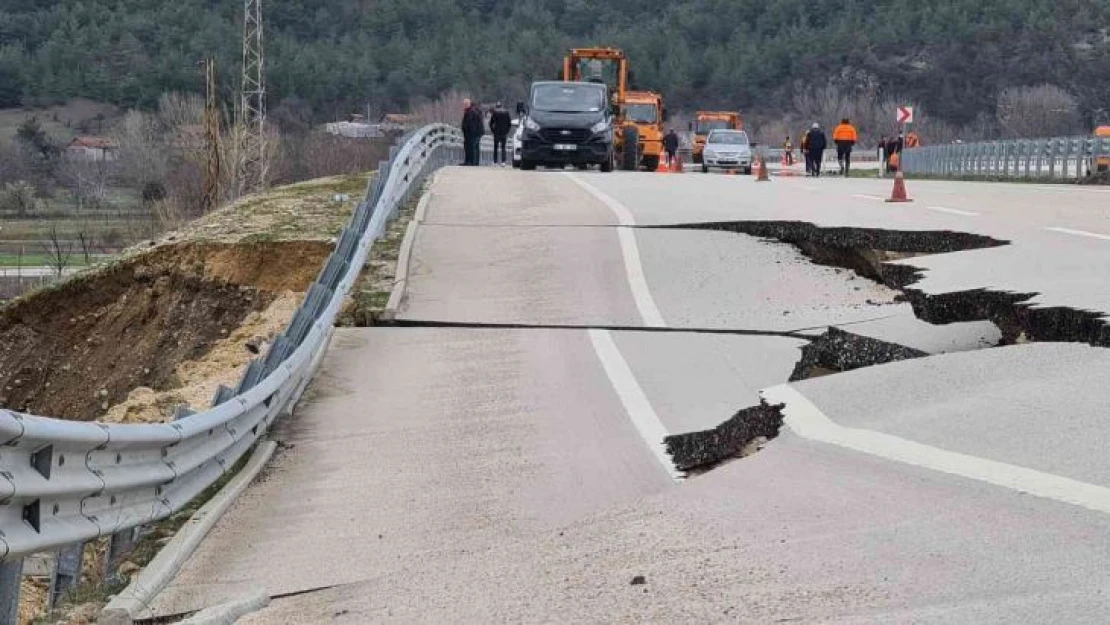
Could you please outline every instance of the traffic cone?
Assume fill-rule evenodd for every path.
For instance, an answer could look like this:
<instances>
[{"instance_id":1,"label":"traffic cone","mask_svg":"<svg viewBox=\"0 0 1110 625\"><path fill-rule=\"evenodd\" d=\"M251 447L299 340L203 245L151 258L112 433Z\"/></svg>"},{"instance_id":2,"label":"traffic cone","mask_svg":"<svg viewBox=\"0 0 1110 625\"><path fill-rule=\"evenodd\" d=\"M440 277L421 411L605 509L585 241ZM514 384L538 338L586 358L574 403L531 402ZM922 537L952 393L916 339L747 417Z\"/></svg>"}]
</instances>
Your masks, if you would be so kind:
<instances>
[{"instance_id":1,"label":"traffic cone","mask_svg":"<svg viewBox=\"0 0 1110 625\"><path fill-rule=\"evenodd\" d=\"M655 171L657 173L669 173L670 169L667 165L664 157L661 155L659 158L657 167Z\"/></svg>"},{"instance_id":2,"label":"traffic cone","mask_svg":"<svg viewBox=\"0 0 1110 625\"><path fill-rule=\"evenodd\" d=\"M674 173L683 173L683 162L680 156L676 156L673 160L671 166L671 171Z\"/></svg>"},{"instance_id":3,"label":"traffic cone","mask_svg":"<svg viewBox=\"0 0 1110 625\"><path fill-rule=\"evenodd\" d=\"M758 176L755 182L763 182L770 181L768 169L764 158L760 157L756 162L759 166L758 172Z\"/></svg>"},{"instance_id":4,"label":"traffic cone","mask_svg":"<svg viewBox=\"0 0 1110 625\"><path fill-rule=\"evenodd\" d=\"M908 198L902 171L898 171L895 176L893 189L891 197L886 200L886 202L893 203L899 203L912 202L913 200Z\"/></svg>"}]
</instances>

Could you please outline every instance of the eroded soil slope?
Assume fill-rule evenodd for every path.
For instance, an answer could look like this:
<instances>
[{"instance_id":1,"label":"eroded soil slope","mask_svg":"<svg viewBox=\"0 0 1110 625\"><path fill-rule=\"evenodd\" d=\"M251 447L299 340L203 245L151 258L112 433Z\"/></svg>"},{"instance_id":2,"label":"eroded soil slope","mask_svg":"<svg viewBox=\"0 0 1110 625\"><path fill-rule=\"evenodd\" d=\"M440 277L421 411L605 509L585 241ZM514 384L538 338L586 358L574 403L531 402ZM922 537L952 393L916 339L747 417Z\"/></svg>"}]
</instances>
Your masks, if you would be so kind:
<instances>
[{"instance_id":1,"label":"eroded soil slope","mask_svg":"<svg viewBox=\"0 0 1110 625\"><path fill-rule=\"evenodd\" d=\"M247 360L266 349L266 344L285 325L333 246L335 235L364 191L366 176L352 176L301 183L242 200L159 240L133 248L111 263L87 271L71 279L19 299L0 309L0 405L10 409L78 420L153 421L167 419L177 404L205 407L219 383L234 384ZM336 202L335 194L346 194L350 199Z\"/></svg>"}]
</instances>

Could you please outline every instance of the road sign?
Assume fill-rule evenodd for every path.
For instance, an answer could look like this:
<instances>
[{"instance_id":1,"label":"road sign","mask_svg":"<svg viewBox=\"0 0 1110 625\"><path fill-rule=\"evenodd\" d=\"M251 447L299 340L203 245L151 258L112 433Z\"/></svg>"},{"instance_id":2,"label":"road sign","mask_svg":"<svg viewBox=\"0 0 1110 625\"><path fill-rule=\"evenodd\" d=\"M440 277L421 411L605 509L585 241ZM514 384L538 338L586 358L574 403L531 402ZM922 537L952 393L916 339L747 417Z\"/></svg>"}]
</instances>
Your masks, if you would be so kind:
<instances>
[{"instance_id":1,"label":"road sign","mask_svg":"<svg viewBox=\"0 0 1110 625\"><path fill-rule=\"evenodd\" d=\"M914 119L914 108L911 106L898 106L896 114L897 123L902 124L913 123Z\"/></svg>"}]
</instances>

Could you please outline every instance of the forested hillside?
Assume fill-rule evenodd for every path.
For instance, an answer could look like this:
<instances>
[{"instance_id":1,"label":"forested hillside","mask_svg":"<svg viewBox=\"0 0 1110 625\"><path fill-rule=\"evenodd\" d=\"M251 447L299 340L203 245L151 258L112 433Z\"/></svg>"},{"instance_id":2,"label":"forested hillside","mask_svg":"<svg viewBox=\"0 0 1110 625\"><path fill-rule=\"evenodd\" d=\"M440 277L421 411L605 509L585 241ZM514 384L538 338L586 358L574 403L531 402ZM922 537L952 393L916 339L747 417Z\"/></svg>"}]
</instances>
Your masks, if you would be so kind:
<instances>
[{"instance_id":1,"label":"forested hillside","mask_svg":"<svg viewBox=\"0 0 1110 625\"><path fill-rule=\"evenodd\" d=\"M415 98L430 98L456 87L486 99L514 99L530 79L554 77L562 52L571 45L615 44L630 53L637 84L663 91L673 107L729 106L770 113L800 92L833 82L843 89L868 89L917 102L934 116L961 125L993 110L1003 87L1050 83L1076 95L1086 121L1095 121L1110 100L1110 1L1098 0L704 0L661 2L656 0L271 0L265 5L271 107L303 100L322 118L370 104L376 110L403 108ZM49 103L79 96L130 106L151 107L165 90L199 90L196 62L212 52L219 58L229 95L241 52L239 38L240 0L0 0L0 106Z\"/></svg>"}]
</instances>

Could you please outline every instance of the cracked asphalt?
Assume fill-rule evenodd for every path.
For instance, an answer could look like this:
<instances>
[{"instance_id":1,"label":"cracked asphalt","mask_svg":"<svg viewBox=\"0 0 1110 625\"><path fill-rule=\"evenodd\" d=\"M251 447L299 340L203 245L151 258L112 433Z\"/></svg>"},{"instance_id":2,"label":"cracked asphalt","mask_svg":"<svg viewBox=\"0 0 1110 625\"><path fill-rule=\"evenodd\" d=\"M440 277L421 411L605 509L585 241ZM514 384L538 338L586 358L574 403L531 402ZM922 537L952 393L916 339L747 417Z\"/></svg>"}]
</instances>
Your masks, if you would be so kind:
<instances>
[{"instance_id":1,"label":"cracked asphalt","mask_svg":"<svg viewBox=\"0 0 1110 625\"><path fill-rule=\"evenodd\" d=\"M230 510L151 608L150 616L186 613L261 589L278 598L240 623L493 622L775 622L920 623L1103 622L1110 603L1110 465L1103 457L1110 424L1103 416L1110 351L1077 343L1036 343L992 348L1003 335L987 320L931 325L919 320L898 292L838 267L815 265L793 246L730 232L627 227L752 220L809 222L822 227L964 232L1010 241L1011 245L901 260L924 271L917 287L927 296L975 289L1037 293L1034 304L1110 312L1105 280L1110 248L1110 221L1096 206L1097 190L1035 186L908 181L915 204L893 206L870 199L887 193L887 181L780 179L759 186L745 176L577 174L450 168L436 176L424 221L417 228L406 298L397 318L426 326L340 329L307 400L273 434L290 446ZM760 401L782 402L786 425L760 452L676 481L661 436L711 429ZM653 331L660 321L672 330L724 329L821 335L834 326L864 339L837 334L825 346L862 346L852 359L814 352L812 365L855 369L786 385L809 343L795 337Z\"/></svg>"}]
</instances>

